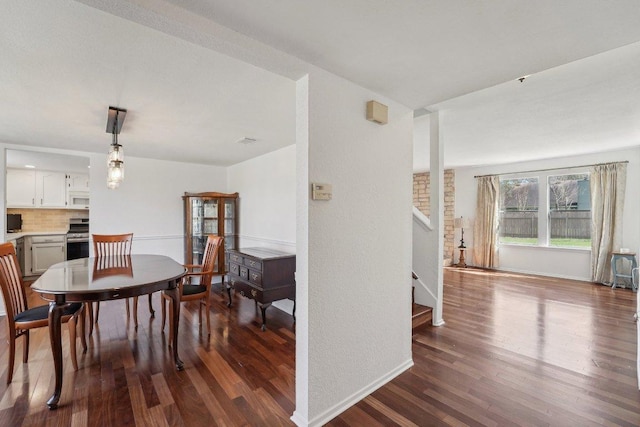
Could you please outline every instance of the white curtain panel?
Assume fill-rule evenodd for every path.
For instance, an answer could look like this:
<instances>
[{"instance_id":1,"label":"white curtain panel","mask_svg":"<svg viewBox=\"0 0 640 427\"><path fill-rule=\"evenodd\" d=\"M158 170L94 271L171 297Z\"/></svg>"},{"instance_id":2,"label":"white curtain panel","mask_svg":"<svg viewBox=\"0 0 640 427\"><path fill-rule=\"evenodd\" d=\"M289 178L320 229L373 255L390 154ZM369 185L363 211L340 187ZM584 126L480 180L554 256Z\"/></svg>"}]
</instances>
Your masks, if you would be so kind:
<instances>
[{"instance_id":1,"label":"white curtain panel","mask_svg":"<svg viewBox=\"0 0 640 427\"><path fill-rule=\"evenodd\" d=\"M626 182L627 163L613 163L591 166L590 171L590 182L592 214L591 229L591 280L598 283L612 283L610 260L612 252L618 250L622 242L622 220Z\"/></svg>"},{"instance_id":2,"label":"white curtain panel","mask_svg":"<svg viewBox=\"0 0 640 427\"><path fill-rule=\"evenodd\" d=\"M496 176L485 176L483 177L478 177L476 217L473 236L474 236L473 243L474 264L479 267L486 268L498 268L498 253L497 249L499 208L499 178Z\"/></svg>"}]
</instances>

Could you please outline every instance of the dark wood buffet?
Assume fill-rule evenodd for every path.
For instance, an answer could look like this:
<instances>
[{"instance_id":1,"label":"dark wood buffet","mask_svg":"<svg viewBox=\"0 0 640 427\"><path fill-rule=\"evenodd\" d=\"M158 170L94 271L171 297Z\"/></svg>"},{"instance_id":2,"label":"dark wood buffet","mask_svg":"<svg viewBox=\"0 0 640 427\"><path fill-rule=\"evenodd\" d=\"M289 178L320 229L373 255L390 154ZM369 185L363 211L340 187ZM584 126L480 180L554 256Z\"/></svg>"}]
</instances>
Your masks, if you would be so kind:
<instances>
[{"instance_id":1,"label":"dark wood buffet","mask_svg":"<svg viewBox=\"0 0 640 427\"><path fill-rule=\"evenodd\" d=\"M232 303L232 289L244 296L253 299L260 308L262 316L262 330L266 330L266 310L274 300L290 299L294 301L293 315L295 320L295 276L296 262L295 255L280 251L267 248L255 247L248 248L228 250L226 259L229 264L227 280L227 289L230 307Z\"/></svg>"}]
</instances>

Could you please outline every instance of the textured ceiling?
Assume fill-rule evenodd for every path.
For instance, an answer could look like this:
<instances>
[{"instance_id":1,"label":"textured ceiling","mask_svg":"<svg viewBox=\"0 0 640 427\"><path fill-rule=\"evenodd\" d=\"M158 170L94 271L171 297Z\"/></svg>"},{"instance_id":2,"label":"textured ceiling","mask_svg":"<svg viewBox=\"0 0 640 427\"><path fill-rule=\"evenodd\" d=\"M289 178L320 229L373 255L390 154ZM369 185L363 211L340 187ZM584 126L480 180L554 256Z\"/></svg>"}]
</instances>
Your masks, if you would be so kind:
<instances>
[{"instance_id":1,"label":"textured ceiling","mask_svg":"<svg viewBox=\"0 0 640 427\"><path fill-rule=\"evenodd\" d=\"M203 163L228 165L295 143L295 79L305 74L309 62L415 109L441 110L445 130L445 162L449 167L517 161L640 145L638 130L638 45L640 38L640 2L633 0L575 0L418 1L369 0L306 2L291 0L234 1L208 0L70 0L55 2L1 2L0 10L0 142L104 153L111 139L104 129L109 104L129 110L120 140L129 155ZM424 153L425 127L423 117L416 122L416 150ZM245 136L259 140L251 146L234 143ZM531 74L522 84L514 79Z\"/></svg>"}]
</instances>

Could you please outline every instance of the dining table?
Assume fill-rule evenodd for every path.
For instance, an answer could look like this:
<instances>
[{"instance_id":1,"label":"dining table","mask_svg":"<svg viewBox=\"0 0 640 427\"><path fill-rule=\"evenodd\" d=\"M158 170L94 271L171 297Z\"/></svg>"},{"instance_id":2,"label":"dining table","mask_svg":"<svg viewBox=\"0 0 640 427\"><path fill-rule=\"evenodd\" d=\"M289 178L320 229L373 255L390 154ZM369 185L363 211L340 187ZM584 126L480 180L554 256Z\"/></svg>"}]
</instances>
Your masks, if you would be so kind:
<instances>
[{"instance_id":1,"label":"dining table","mask_svg":"<svg viewBox=\"0 0 640 427\"><path fill-rule=\"evenodd\" d=\"M31 289L49 302L49 313L48 317L50 338L55 370L55 386L53 395L47 401L48 409L57 409L61 395L63 375L63 363L61 337L61 320L64 308L68 303L106 301L134 297L161 291L171 298L172 323L173 331L178 331L180 312L180 280L186 273L185 267L168 256L147 254L135 254L133 255L118 255L76 259L62 262L52 265L31 285ZM178 333L173 333L171 345L172 353L176 369L180 371L185 367L178 354Z\"/></svg>"}]
</instances>

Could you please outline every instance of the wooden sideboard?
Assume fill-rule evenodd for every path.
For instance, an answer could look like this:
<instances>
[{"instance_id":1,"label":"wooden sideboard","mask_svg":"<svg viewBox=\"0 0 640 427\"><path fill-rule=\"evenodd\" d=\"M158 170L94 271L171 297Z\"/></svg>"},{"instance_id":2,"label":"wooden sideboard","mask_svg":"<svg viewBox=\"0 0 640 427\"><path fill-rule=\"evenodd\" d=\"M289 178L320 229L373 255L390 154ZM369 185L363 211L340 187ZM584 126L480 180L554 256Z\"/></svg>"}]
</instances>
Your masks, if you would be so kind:
<instances>
[{"instance_id":1,"label":"wooden sideboard","mask_svg":"<svg viewBox=\"0 0 640 427\"><path fill-rule=\"evenodd\" d=\"M262 330L266 330L266 310L274 300L290 299L294 301L293 315L295 320L295 274L296 262L295 255L267 248L255 247L232 250L228 250L226 259L229 264L227 287L229 301L228 306L232 305L232 289L244 296L252 299L260 306L262 317Z\"/></svg>"}]
</instances>

